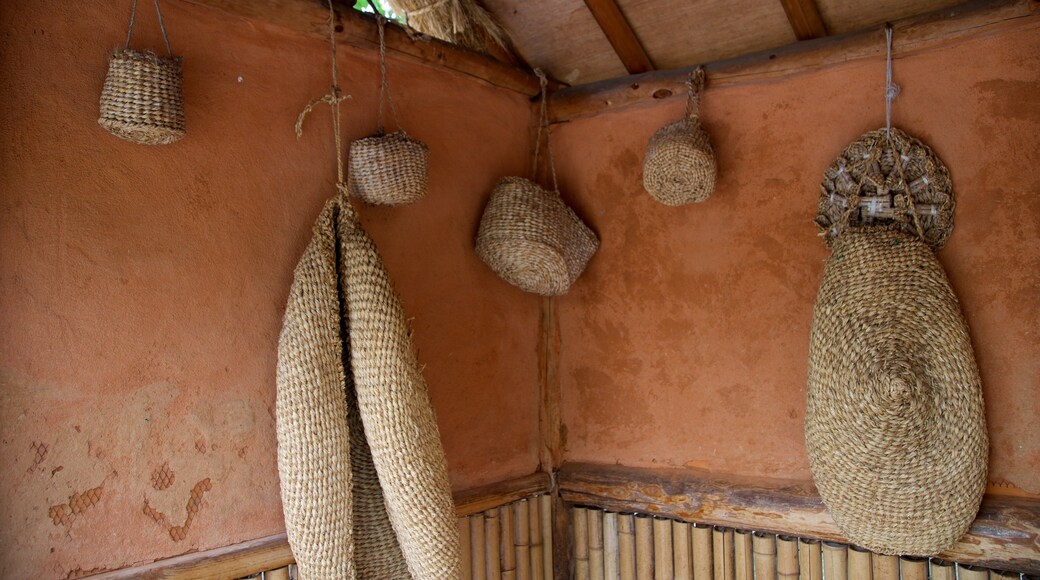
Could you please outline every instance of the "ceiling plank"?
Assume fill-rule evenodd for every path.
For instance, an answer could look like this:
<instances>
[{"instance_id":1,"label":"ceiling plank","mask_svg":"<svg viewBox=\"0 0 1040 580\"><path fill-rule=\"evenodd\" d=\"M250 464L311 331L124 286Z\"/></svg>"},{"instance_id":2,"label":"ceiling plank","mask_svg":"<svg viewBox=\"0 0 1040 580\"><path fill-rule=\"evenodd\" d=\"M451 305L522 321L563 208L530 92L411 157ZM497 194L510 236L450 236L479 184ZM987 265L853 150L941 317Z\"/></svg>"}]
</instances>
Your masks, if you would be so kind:
<instances>
[{"instance_id":1,"label":"ceiling plank","mask_svg":"<svg viewBox=\"0 0 1040 580\"><path fill-rule=\"evenodd\" d=\"M653 63L615 0L584 0L587 6L630 75L656 70Z\"/></svg>"},{"instance_id":2,"label":"ceiling plank","mask_svg":"<svg viewBox=\"0 0 1040 580\"><path fill-rule=\"evenodd\" d=\"M828 32L815 0L780 0L792 28L798 40L809 40L827 36Z\"/></svg>"}]
</instances>

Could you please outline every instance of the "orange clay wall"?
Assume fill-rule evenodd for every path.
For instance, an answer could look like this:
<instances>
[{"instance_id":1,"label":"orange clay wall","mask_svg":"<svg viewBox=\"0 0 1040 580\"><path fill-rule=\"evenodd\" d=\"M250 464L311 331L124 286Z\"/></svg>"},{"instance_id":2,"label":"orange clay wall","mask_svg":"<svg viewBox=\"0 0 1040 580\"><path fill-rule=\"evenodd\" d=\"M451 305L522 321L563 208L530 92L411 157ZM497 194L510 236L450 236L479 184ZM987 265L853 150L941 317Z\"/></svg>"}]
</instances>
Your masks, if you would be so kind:
<instances>
[{"instance_id":1,"label":"orange clay wall","mask_svg":"<svg viewBox=\"0 0 1040 580\"><path fill-rule=\"evenodd\" d=\"M0 578L65 578L271 535L283 531L276 466L274 415L276 344L292 273L325 199L333 194L335 173L329 110L320 106L308 120L302 140L292 134L296 115L307 102L329 90L328 43L176 0L161 3L175 52L184 55L187 138L173 146L149 147L122 142L97 126L98 100L110 53L125 37L130 1L0 2L0 56L0 397ZM431 146L430 196L417 205L396 209L362 209L363 220L380 249L409 316L438 417L454 486L461 489L528 474L537 469L538 299L504 285L473 255L472 242L485 198L498 176L528 171L531 141L529 100L446 71L390 60L396 100L408 131ZM374 132L378 82L375 53L341 49L342 86L354 97L344 104L345 137L351 140ZM162 46L150 1L141 3L135 36L145 48ZM201 507L190 517L190 500Z\"/></svg>"},{"instance_id":2,"label":"orange clay wall","mask_svg":"<svg viewBox=\"0 0 1040 580\"><path fill-rule=\"evenodd\" d=\"M718 153L720 174L714 197L701 204L672 209L654 201L641 187L641 164L652 131L682 115L682 101L598 115L555 126L554 135L564 193L600 234L603 246L576 287L559 301L562 346L561 369L566 460L644 466L705 468L715 473L809 480L803 432L807 359L813 303L828 252L813 223L822 173L846 145L862 133L884 125L884 60L878 57L773 81L710 89L704 94L702 114ZM894 123L931 146L950 168L957 202L955 228L947 247L939 253L969 323L983 385L991 444L991 492L1040 492L1040 170L1040 28L1030 27L950 45L895 60L895 79L903 89L894 107Z\"/></svg>"}]
</instances>

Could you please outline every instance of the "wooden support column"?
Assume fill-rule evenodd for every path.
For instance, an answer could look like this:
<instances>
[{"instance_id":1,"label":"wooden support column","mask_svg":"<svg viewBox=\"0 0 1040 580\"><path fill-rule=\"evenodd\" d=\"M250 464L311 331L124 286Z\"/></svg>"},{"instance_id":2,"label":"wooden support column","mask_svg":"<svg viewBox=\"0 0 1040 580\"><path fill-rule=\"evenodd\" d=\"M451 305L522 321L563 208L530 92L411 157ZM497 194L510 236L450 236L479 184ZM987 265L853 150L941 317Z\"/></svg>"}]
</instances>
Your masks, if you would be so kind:
<instances>
[{"instance_id":1,"label":"wooden support column","mask_svg":"<svg viewBox=\"0 0 1040 580\"><path fill-rule=\"evenodd\" d=\"M828 35L826 26L821 16L815 0L780 0L792 29L799 41L824 37Z\"/></svg>"},{"instance_id":2,"label":"wooden support column","mask_svg":"<svg viewBox=\"0 0 1040 580\"><path fill-rule=\"evenodd\" d=\"M644 48L615 0L585 0L585 3L630 75L654 70L653 64Z\"/></svg>"}]
</instances>

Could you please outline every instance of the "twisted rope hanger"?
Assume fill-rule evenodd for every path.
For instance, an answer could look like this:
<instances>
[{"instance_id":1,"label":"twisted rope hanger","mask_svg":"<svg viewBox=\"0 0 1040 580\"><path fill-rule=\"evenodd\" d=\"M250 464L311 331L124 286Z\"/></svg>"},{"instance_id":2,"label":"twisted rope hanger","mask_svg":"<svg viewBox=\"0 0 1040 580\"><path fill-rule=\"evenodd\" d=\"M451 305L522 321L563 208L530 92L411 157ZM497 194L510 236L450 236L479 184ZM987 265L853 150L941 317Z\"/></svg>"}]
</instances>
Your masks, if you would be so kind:
<instances>
[{"instance_id":1,"label":"twisted rope hanger","mask_svg":"<svg viewBox=\"0 0 1040 580\"><path fill-rule=\"evenodd\" d=\"M549 166L554 190L559 194L559 189L555 167L551 143L551 132L549 124L547 96L547 78L544 72L540 68L536 68L534 71L540 82L540 112L538 129L534 153L534 159L533 172L537 178L539 156L543 130L546 135L546 147Z\"/></svg>"}]
</instances>

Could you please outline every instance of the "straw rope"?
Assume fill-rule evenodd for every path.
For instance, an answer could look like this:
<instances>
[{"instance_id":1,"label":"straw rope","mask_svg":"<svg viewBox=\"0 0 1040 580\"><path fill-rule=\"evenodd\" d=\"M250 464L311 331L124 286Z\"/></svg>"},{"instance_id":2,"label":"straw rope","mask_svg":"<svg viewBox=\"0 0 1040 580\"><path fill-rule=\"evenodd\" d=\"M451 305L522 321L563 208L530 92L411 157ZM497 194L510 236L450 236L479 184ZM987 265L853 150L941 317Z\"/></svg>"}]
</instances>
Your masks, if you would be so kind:
<instances>
[{"instance_id":1,"label":"straw rope","mask_svg":"<svg viewBox=\"0 0 1040 580\"><path fill-rule=\"evenodd\" d=\"M699 111L701 96L706 80L703 67L697 67L691 74L687 82L688 94L684 118L660 128L650 139L644 161L643 182L644 188L657 200L665 205L674 206L702 202L708 199L714 191L717 171L716 158L708 135L699 121Z\"/></svg>"},{"instance_id":2,"label":"straw rope","mask_svg":"<svg viewBox=\"0 0 1040 580\"><path fill-rule=\"evenodd\" d=\"M446 464L436 422L400 304L377 251L346 196L338 104L343 100L336 82L335 36L331 31L333 84L329 94L309 103L296 123L299 135L305 116L320 102L332 106L337 158L337 195L327 202L315 225L313 237L297 266L279 341L276 400L279 474L287 534L302 578L444 579L460 576L461 557ZM330 1L330 31L336 18Z\"/></svg>"},{"instance_id":3,"label":"straw rope","mask_svg":"<svg viewBox=\"0 0 1040 580\"><path fill-rule=\"evenodd\" d=\"M148 51L139 51L129 48L136 20L137 0L133 0L125 47L111 55L108 70L100 99L100 112L98 123L107 130L118 137L135 143L152 145L169 144L180 140L186 134L182 90L182 60L173 54L158 2L154 1L161 32L169 55L163 57Z\"/></svg>"},{"instance_id":4,"label":"straw rope","mask_svg":"<svg viewBox=\"0 0 1040 580\"><path fill-rule=\"evenodd\" d=\"M536 68L534 71L540 82L540 112L533 159L533 178L537 180L537 175L539 164L540 149L543 131L545 135L547 158L551 176L554 191L559 193L559 188L552 149L551 136L551 128L549 123L547 89L547 76L540 68Z\"/></svg>"}]
</instances>

